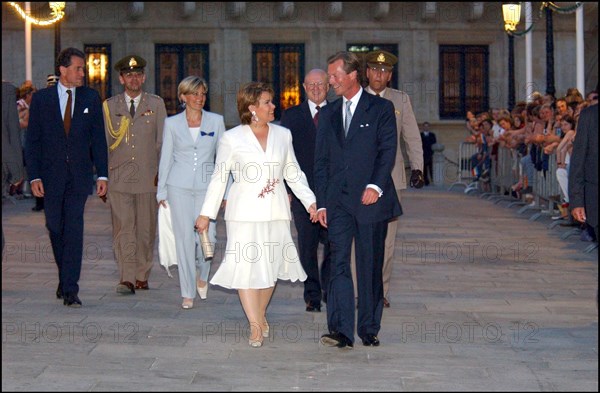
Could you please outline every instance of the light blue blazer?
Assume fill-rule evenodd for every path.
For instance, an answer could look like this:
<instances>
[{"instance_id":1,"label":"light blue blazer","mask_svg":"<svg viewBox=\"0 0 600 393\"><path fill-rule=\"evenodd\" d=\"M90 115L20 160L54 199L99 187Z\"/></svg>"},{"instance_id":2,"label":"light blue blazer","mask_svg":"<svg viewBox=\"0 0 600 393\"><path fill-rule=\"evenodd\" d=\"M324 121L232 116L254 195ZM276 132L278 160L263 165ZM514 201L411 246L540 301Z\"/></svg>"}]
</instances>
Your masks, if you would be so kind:
<instances>
[{"instance_id":1,"label":"light blue blazer","mask_svg":"<svg viewBox=\"0 0 600 393\"><path fill-rule=\"evenodd\" d=\"M165 119L158 180L157 197L158 202L167 199L167 185L196 190L206 190L214 168L215 156L218 143L225 131L224 119L222 115L217 114L203 110L200 131L197 140L193 141L186 118L186 111Z\"/></svg>"},{"instance_id":2,"label":"light blue blazer","mask_svg":"<svg viewBox=\"0 0 600 393\"><path fill-rule=\"evenodd\" d=\"M215 168L200 214L215 219L228 184L229 176L233 174L233 182L228 190L226 206L224 220L259 222L277 220L291 220L290 205L284 179L292 191L299 199L307 210L316 200L314 193L309 188L305 174L301 170L296 158L292 142L291 130L281 126L269 123L269 130L266 153L262 148L249 125L241 125L226 131L219 143Z\"/></svg>"}]
</instances>

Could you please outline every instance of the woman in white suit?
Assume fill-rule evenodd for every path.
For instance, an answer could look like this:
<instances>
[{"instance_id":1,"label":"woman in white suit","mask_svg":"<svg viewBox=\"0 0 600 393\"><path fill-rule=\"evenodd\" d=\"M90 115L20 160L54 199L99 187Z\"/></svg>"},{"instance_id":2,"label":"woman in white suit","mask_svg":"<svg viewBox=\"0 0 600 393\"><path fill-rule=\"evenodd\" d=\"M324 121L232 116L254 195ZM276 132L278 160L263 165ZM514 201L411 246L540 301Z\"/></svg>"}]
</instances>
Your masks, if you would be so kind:
<instances>
[{"instance_id":1,"label":"woman in white suit","mask_svg":"<svg viewBox=\"0 0 600 393\"><path fill-rule=\"evenodd\" d=\"M207 296L210 263L206 261L200 247L200 242L194 230L195 219L200 212L213 168L218 142L225 130L223 116L203 110L208 87L204 79L197 76L188 76L178 85L178 98L186 106L184 111L165 120L158 181L157 198L161 208L170 208L175 242L183 309L192 309L196 291L204 300ZM214 243L216 237L215 222L210 225L209 235Z\"/></svg>"},{"instance_id":2,"label":"woman in white suit","mask_svg":"<svg viewBox=\"0 0 600 393\"><path fill-rule=\"evenodd\" d=\"M210 219L216 218L228 182L229 174L233 174L233 183L229 188L225 213L227 242L224 259L211 280L211 284L238 290L239 297L250 326L249 344L253 347L260 347L264 337L269 337L269 326L266 319L266 309L274 291L277 280L304 281L307 277L301 265L291 234L291 216L289 199L284 183L284 179L310 214L311 220L316 223L316 199L296 159L289 129L270 123L274 118L273 90L265 83L253 82L240 89L237 96L237 106L242 124L226 132L219 144L215 167L201 212L196 221L196 228L200 234L208 229Z\"/></svg>"}]
</instances>

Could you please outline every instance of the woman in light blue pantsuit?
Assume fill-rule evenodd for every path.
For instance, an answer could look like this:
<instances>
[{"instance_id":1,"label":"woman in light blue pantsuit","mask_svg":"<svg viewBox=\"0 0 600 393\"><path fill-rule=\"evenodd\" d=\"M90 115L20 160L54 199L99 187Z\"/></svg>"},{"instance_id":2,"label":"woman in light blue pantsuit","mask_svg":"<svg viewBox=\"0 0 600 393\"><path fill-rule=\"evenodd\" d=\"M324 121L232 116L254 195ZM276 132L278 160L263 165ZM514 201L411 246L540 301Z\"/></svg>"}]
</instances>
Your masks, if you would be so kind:
<instances>
[{"instance_id":1,"label":"woman in light blue pantsuit","mask_svg":"<svg viewBox=\"0 0 600 393\"><path fill-rule=\"evenodd\" d=\"M219 140L225 131L223 116L203 110L208 87L201 77L191 76L184 79L178 86L178 98L187 108L181 113L165 119L158 180L157 200L162 208L170 208L173 229L176 245L177 259L183 309L192 309L196 292L205 300L207 293L210 264L206 261L199 245L200 241L194 229L195 219L199 215L214 166L216 151ZM209 232L210 239L214 242L216 237L215 222L211 221Z\"/></svg>"}]
</instances>

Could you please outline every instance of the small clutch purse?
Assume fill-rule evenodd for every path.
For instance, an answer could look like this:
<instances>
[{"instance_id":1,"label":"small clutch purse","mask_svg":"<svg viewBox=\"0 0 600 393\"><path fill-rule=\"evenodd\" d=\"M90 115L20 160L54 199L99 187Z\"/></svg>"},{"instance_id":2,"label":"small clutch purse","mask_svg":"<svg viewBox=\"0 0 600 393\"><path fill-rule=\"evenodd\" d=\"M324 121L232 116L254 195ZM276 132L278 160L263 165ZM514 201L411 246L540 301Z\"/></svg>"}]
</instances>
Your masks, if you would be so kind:
<instances>
[{"instance_id":1,"label":"small clutch purse","mask_svg":"<svg viewBox=\"0 0 600 393\"><path fill-rule=\"evenodd\" d=\"M214 244L210 241L208 233L208 230L205 231L199 234L200 236L201 247L204 255L205 260L208 260L213 258L214 254Z\"/></svg>"}]
</instances>

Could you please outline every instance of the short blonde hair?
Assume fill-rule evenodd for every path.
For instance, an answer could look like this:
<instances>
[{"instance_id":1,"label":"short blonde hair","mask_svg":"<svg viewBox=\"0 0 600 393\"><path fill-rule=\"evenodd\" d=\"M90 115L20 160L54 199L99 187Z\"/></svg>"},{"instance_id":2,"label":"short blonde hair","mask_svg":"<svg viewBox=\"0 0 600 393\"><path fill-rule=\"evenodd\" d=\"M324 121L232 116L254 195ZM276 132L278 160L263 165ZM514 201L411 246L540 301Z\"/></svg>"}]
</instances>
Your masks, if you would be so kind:
<instances>
[{"instance_id":1,"label":"short blonde hair","mask_svg":"<svg viewBox=\"0 0 600 393\"><path fill-rule=\"evenodd\" d=\"M251 105L258 105L260 97L263 92L268 92L273 98L274 94L274 91L270 85L262 82L250 82L242 87L238 92L237 97L237 105L241 123L245 125L251 124L252 118L252 114L248 107Z\"/></svg>"},{"instance_id":2,"label":"short blonde hair","mask_svg":"<svg viewBox=\"0 0 600 393\"><path fill-rule=\"evenodd\" d=\"M204 89L204 93L208 93L208 86L205 80L198 76L188 76L182 80L178 86L178 97L180 102L183 102L182 95L185 95L197 92L201 87Z\"/></svg>"}]
</instances>

